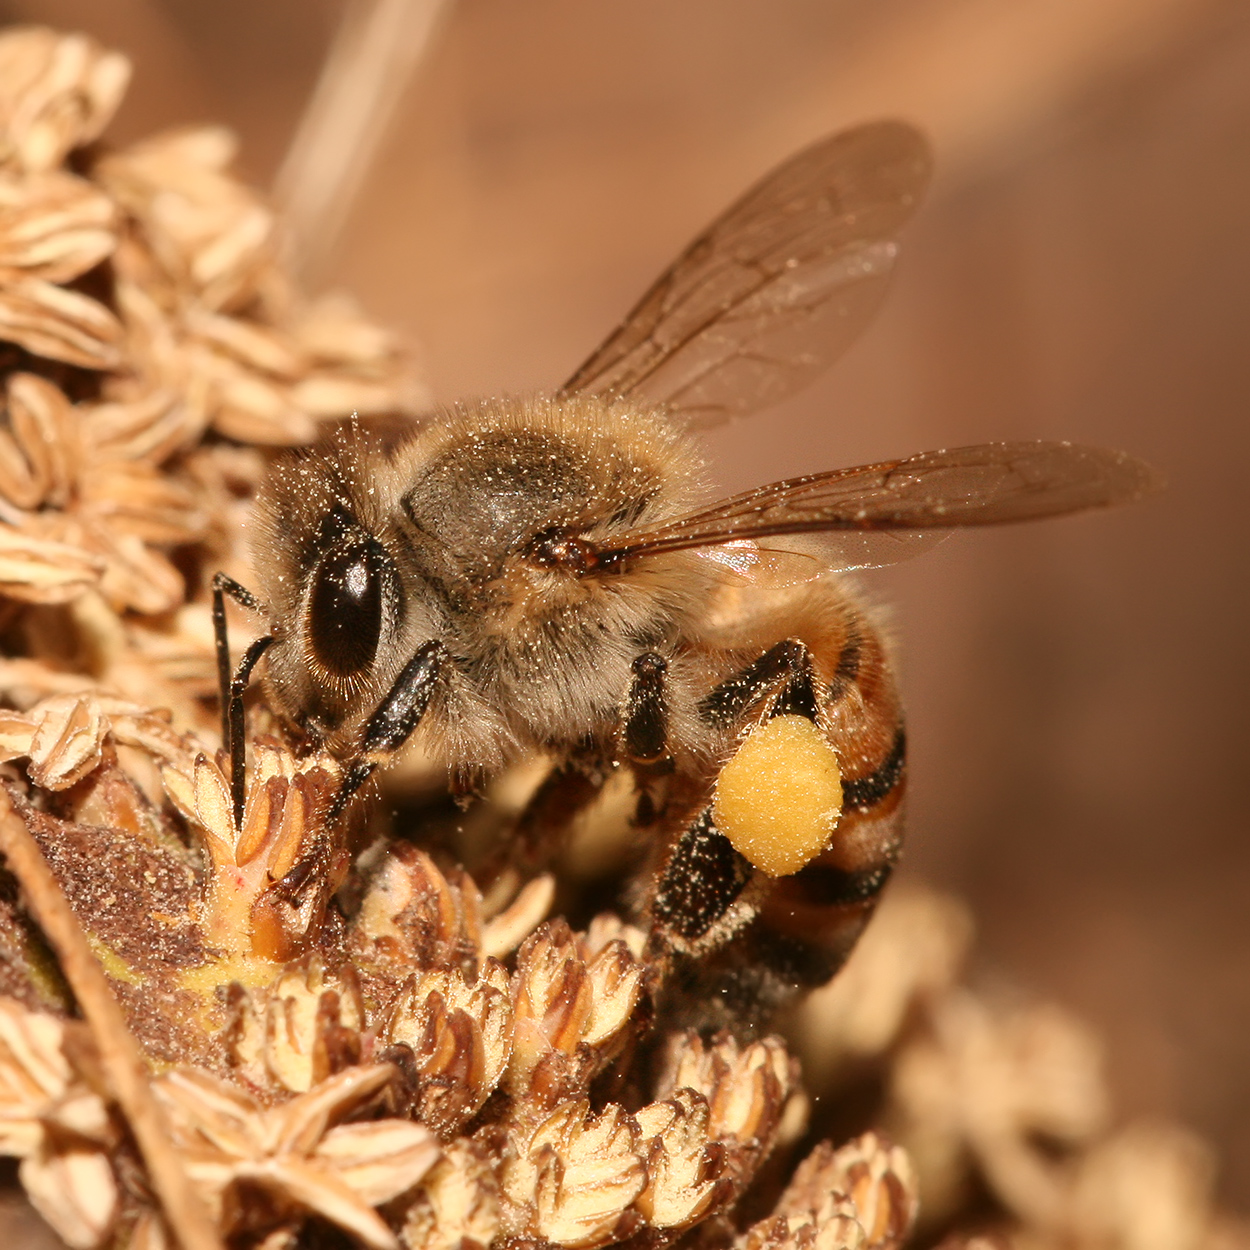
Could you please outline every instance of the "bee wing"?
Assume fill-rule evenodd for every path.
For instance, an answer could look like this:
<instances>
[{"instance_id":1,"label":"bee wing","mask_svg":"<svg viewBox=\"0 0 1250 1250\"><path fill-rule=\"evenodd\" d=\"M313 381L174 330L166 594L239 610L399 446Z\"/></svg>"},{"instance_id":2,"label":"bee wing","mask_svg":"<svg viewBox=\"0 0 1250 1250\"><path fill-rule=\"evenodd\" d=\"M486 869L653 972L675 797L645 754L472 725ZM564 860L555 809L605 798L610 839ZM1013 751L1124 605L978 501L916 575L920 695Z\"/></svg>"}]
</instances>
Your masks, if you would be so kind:
<instances>
[{"instance_id":1,"label":"bee wing","mask_svg":"<svg viewBox=\"0 0 1250 1250\"><path fill-rule=\"evenodd\" d=\"M914 557L946 540L952 530L926 530L834 531L794 534L758 542L740 539L723 545L697 548L697 553L707 561L729 570L738 580L760 587L779 587L812 580L831 572L848 572L891 565Z\"/></svg>"},{"instance_id":2,"label":"bee wing","mask_svg":"<svg viewBox=\"0 0 1250 1250\"><path fill-rule=\"evenodd\" d=\"M1063 443L1033 442L988 444L927 452L903 459L791 479L757 488L651 529L624 534L598 553L606 561L686 549L707 548L721 551L720 560L744 576L801 581L824 572L893 563L923 550L949 529L1035 519L1130 501L1160 487L1160 477L1146 465L1122 452ZM780 552L760 540L785 535L812 536L780 545ZM778 571L787 564L792 571L781 576Z\"/></svg>"},{"instance_id":3,"label":"bee wing","mask_svg":"<svg viewBox=\"0 0 1250 1250\"><path fill-rule=\"evenodd\" d=\"M799 153L764 178L698 237L654 284L620 326L562 387L560 394L588 393L636 397L661 406L690 426L703 428L772 404L804 386L848 347L869 321L881 300L897 252L893 237L915 209L930 175L930 155L922 135L903 123L886 120L826 138Z\"/></svg>"}]
</instances>

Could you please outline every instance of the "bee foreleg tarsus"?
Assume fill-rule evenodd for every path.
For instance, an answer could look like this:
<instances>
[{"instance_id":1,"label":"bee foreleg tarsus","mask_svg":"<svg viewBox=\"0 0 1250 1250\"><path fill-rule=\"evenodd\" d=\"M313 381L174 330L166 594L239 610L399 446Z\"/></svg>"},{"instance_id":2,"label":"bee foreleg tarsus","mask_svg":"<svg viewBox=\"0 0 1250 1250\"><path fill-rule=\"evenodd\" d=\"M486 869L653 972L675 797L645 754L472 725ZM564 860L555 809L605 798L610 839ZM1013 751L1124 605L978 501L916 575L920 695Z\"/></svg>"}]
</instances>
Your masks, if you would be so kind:
<instances>
[{"instance_id":1,"label":"bee foreleg tarsus","mask_svg":"<svg viewBox=\"0 0 1250 1250\"><path fill-rule=\"evenodd\" d=\"M245 802L245 764L244 697L252 673L256 665L274 640L274 635L263 635L252 642L242 656L230 682L223 710L223 741L230 759L232 808L235 829L242 827Z\"/></svg>"},{"instance_id":2,"label":"bee foreleg tarsus","mask_svg":"<svg viewBox=\"0 0 1250 1250\"><path fill-rule=\"evenodd\" d=\"M668 755L668 704L666 688L667 661L658 653L646 652L636 658L632 665L633 676L624 711L622 741L625 756L631 763L650 765L661 761Z\"/></svg>"},{"instance_id":3,"label":"bee foreleg tarsus","mask_svg":"<svg viewBox=\"0 0 1250 1250\"><path fill-rule=\"evenodd\" d=\"M242 606L252 611L265 612L265 606L255 595L229 576L219 571L214 574L212 581L212 609L222 722L223 745L229 748L229 709L231 689L231 672L227 623L225 613L225 599L227 595Z\"/></svg>"},{"instance_id":4,"label":"bee foreleg tarsus","mask_svg":"<svg viewBox=\"0 0 1250 1250\"><path fill-rule=\"evenodd\" d=\"M312 845L276 884L274 888L278 895L297 906L303 894L313 884L320 881L330 866L335 839L331 832L351 798L365 783L376 769L377 763L373 761L359 760L350 765L328 809L320 830Z\"/></svg>"},{"instance_id":5,"label":"bee foreleg tarsus","mask_svg":"<svg viewBox=\"0 0 1250 1250\"><path fill-rule=\"evenodd\" d=\"M250 645L233 674L230 665L228 632L225 611L225 595L229 596L242 606L253 611L263 612L265 607L261 600L235 580L219 571L212 578L212 610L219 689L222 743L230 758L232 815L236 829L242 826L245 802L245 746L243 728L243 697L251 674L257 662L274 640L272 635L263 636Z\"/></svg>"},{"instance_id":6,"label":"bee foreleg tarsus","mask_svg":"<svg viewBox=\"0 0 1250 1250\"><path fill-rule=\"evenodd\" d=\"M745 667L713 688L699 703L699 715L708 723L724 727L732 726L754 705L775 691L780 693L771 710L773 714L794 713L816 720L817 708L809 649L802 641L786 639L774 645Z\"/></svg>"}]
</instances>

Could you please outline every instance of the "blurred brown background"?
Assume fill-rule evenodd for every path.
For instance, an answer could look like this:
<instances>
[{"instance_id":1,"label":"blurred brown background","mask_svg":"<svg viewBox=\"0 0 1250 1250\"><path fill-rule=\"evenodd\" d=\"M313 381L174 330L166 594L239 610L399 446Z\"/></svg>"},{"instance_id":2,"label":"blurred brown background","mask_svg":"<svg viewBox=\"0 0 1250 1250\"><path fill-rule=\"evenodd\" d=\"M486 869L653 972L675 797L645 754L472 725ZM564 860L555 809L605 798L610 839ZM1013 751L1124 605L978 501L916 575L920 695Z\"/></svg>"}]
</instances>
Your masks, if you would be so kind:
<instances>
[{"instance_id":1,"label":"blurred brown background","mask_svg":"<svg viewBox=\"0 0 1250 1250\"><path fill-rule=\"evenodd\" d=\"M717 480L728 488L943 444L1038 435L1122 446L1160 466L1172 482L1166 496L1120 513L958 538L912 566L872 576L873 591L894 605L913 731L910 870L962 892L976 906L985 963L1075 1007L1103 1028L1123 1105L1177 1114L1221 1146L1225 1197L1250 1208L1250 823L1247 819L1247 497L1250 493L1250 6L1232 0L748 0L464 0L448 5L337 245L325 238L314 276L355 290L371 313L408 331L419 344L436 397L548 387L564 377L692 233L771 164L821 133L879 115L903 115L932 134L940 172L931 200L907 235L901 270L883 316L840 366L796 402L708 439ZM112 135L124 140L173 123L218 119L240 131L244 169L262 184L273 179L341 13L335 0L4 0L0 16L86 29L137 58L137 79Z\"/></svg>"}]
</instances>

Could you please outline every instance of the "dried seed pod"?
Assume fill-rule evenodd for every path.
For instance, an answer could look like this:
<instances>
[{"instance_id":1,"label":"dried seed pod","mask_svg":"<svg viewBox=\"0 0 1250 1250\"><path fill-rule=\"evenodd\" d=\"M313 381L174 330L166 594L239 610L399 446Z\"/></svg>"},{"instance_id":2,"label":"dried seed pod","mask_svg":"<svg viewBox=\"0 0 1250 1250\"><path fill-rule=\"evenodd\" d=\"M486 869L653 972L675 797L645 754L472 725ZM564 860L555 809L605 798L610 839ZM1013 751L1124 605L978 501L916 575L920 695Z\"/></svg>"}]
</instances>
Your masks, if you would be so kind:
<instances>
[{"instance_id":1,"label":"dried seed pod","mask_svg":"<svg viewBox=\"0 0 1250 1250\"><path fill-rule=\"evenodd\" d=\"M408 843L382 848L368 862L363 896L353 928L354 950L361 960L384 962L402 970L400 979L406 978L410 969L459 969L470 975L475 974L481 945L480 896L471 878L461 871L448 880L429 857Z\"/></svg>"},{"instance_id":2,"label":"dried seed pod","mask_svg":"<svg viewBox=\"0 0 1250 1250\"><path fill-rule=\"evenodd\" d=\"M648 1174L637 1149L637 1127L619 1106L610 1105L594 1117L586 1102L567 1102L530 1130L521 1130L514 1139L500 1177L506 1201L503 1226L509 1236L534 1237L575 1250L585 1250L622 1240L641 1224L641 1216L631 1208L645 1187Z\"/></svg>"},{"instance_id":3,"label":"dried seed pod","mask_svg":"<svg viewBox=\"0 0 1250 1250\"><path fill-rule=\"evenodd\" d=\"M63 171L51 170L39 174L20 176L0 173L0 271L21 271L54 283L64 283L86 272L110 255L117 243L117 212L110 198L86 180Z\"/></svg>"},{"instance_id":4,"label":"dried seed pod","mask_svg":"<svg viewBox=\"0 0 1250 1250\"><path fill-rule=\"evenodd\" d=\"M364 1028L364 1007L356 979L349 970L344 976L327 974L322 960L312 956L285 970L266 991L262 1057L266 1075L288 1091L305 1092L360 1057L359 1033Z\"/></svg>"},{"instance_id":5,"label":"dried seed pod","mask_svg":"<svg viewBox=\"0 0 1250 1250\"><path fill-rule=\"evenodd\" d=\"M3 137L0 164L32 172L53 169L70 151L97 138L112 117L129 81L130 65L125 56L105 50L87 36L79 34L64 35L43 27L19 27L0 33L0 133Z\"/></svg>"},{"instance_id":6,"label":"dried seed pod","mask_svg":"<svg viewBox=\"0 0 1250 1250\"><path fill-rule=\"evenodd\" d=\"M443 968L413 974L391 1008L380 1037L391 1044L409 1047L417 1080L412 1099L414 1115L447 1141L480 1109L503 1075L512 1050L513 1021L507 974L497 962L488 958L472 984L458 971Z\"/></svg>"},{"instance_id":7,"label":"dried seed pod","mask_svg":"<svg viewBox=\"0 0 1250 1250\"><path fill-rule=\"evenodd\" d=\"M642 993L642 970L622 941L611 941L588 961L566 922L560 920L545 924L521 946L511 987L516 1017L515 1043L507 1084L514 1096L523 1097L540 1062L553 1053L571 1056L583 1046L590 1052L591 1071L607 1061L622 1038Z\"/></svg>"},{"instance_id":8,"label":"dried seed pod","mask_svg":"<svg viewBox=\"0 0 1250 1250\"><path fill-rule=\"evenodd\" d=\"M461 1139L445 1149L443 1157L424 1178L406 1212L400 1237L406 1250L484 1250L493 1244L500 1227L500 1201L498 1180L487 1149L471 1139Z\"/></svg>"},{"instance_id":9,"label":"dried seed pod","mask_svg":"<svg viewBox=\"0 0 1250 1250\"><path fill-rule=\"evenodd\" d=\"M695 1033L676 1036L670 1041L667 1067L658 1087L661 1098L686 1087L705 1096L710 1107L709 1132L714 1138L729 1138L767 1151L780 1123L782 1109L795 1084L797 1072L780 1039L771 1037L743 1046L726 1033L707 1044Z\"/></svg>"},{"instance_id":10,"label":"dried seed pod","mask_svg":"<svg viewBox=\"0 0 1250 1250\"><path fill-rule=\"evenodd\" d=\"M710 1133L710 1114L706 1098L690 1089L682 1088L668 1101L649 1104L636 1113L648 1181L637 1201L638 1209L652 1229L676 1232L695 1224L731 1198L735 1188L729 1180L719 1179L725 1163L725 1152L714 1145Z\"/></svg>"},{"instance_id":11,"label":"dried seed pod","mask_svg":"<svg viewBox=\"0 0 1250 1250\"><path fill-rule=\"evenodd\" d=\"M911 1162L903 1150L870 1132L835 1150L831 1143L823 1143L801 1164L774 1211L776 1216L820 1224L833 1194L849 1199L855 1218L863 1230L865 1250L897 1250L909 1236L918 1212L917 1184Z\"/></svg>"}]
</instances>

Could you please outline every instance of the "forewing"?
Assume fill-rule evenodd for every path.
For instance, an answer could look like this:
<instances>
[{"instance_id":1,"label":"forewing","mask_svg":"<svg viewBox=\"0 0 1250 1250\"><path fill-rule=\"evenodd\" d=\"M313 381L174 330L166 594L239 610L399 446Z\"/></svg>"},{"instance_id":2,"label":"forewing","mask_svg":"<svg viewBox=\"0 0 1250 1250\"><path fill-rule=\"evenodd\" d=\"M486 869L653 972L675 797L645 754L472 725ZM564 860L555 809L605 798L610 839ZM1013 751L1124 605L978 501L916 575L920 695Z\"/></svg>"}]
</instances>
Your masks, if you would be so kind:
<instances>
[{"instance_id":1,"label":"forewing","mask_svg":"<svg viewBox=\"0 0 1250 1250\"><path fill-rule=\"evenodd\" d=\"M684 549L729 547L743 576L751 576L749 545L759 550L758 563L768 563L769 538L785 535L825 535L819 542L779 543L815 565L810 573L894 563L932 544L934 533L957 527L999 524L1046 517L1127 502L1156 489L1160 481L1152 469L1122 452L1063 443L1032 442L987 444L928 452L904 459L786 480L749 491L655 528L622 536L599 555L609 560Z\"/></svg>"},{"instance_id":2,"label":"forewing","mask_svg":"<svg viewBox=\"0 0 1250 1250\"><path fill-rule=\"evenodd\" d=\"M777 402L802 387L846 349L868 322L881 299L896 254L894 236L914 210L930 175L930 157L924 138L902 122L879 122L831 136L800 152L763 179L706 230L655 283L621 325L561 388L561 394L586 393L636 397L661 406L691 426L705 427Z\"/></svg>"}]
</instances>

